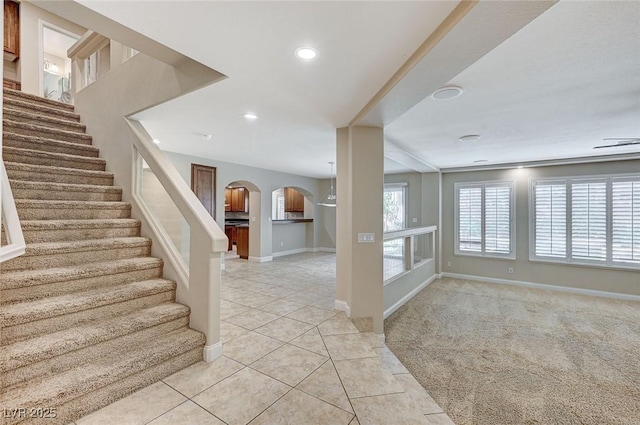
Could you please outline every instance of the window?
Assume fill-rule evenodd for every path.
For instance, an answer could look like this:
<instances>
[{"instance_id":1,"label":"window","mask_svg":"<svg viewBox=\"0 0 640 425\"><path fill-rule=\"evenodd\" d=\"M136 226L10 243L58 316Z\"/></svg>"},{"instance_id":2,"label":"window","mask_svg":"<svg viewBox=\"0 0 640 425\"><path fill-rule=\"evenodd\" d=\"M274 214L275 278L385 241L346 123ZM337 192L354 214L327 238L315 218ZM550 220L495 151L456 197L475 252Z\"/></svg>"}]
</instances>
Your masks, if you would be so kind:
<instances>
[{"instance_id":1,"label":"window","mask_svg":"<svg viewBox=\"0 0 640 425\"><path fill-rule=\"evenodd\" d=\"M514 197L513 182L490 182L466 184L459 183L455 184L456 202L456 254L464 254L515 258L513 218L514 214Z\"/></svg>"},{"instance_id":2,"label":"window","mask_svg":"<svg viewBox=\"0 0 640 425\"><path fill-rule=\"evenodd\" d=\"M384 216L383 225L383 231L391 231L406 228L406 183L396 183L392 184L385 184L383 202L383 212Z\"/></svg>"},{"instance_id":3,"label":"window","mask_svg":"<svg viewBox=\"0 0 640 425\"><path fill-rule=\"evenodd\" d=\"M531 259L557 261L580 264L597 264L607 266L640 267L640 176L606 176L589 178L573 178L549 180L532 180L531 185Z\"/></svg>"},{"instance_id":4,"label":"window","mask_svg":"<svg viewBox=\"0 0 640 425\"><path fill-rule=\"evenodd\" d=\"M272 192L272 220L282 220L286 219L285 209L285 205L284 190L281 188Z\"/></svg>"}]
</instances>

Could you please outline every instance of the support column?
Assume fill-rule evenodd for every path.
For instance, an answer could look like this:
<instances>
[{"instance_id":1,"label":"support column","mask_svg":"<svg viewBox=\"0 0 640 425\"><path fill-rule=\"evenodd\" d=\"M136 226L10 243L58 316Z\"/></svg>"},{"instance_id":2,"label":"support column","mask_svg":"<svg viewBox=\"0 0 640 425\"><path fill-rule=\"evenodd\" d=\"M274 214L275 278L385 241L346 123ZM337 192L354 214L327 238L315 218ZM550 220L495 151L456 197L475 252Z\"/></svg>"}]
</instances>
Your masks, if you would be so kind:
<instances>
[{"instance_id":1,"label":"support column","mask_svg":"<svg viewBox=\"0 0 640 425\"><path fill-rule=\"evenodd\" d=\"M383 334L383 207L384 173L384 145L382 127L355 127L337 129L337 206L336 217L337 223L336 238L337 260L337 295L336 306L346 312L361 330L368 329L378 334ZM359 235L372 234L373 240L359 241Z\"/></svg>"}]
</instances>

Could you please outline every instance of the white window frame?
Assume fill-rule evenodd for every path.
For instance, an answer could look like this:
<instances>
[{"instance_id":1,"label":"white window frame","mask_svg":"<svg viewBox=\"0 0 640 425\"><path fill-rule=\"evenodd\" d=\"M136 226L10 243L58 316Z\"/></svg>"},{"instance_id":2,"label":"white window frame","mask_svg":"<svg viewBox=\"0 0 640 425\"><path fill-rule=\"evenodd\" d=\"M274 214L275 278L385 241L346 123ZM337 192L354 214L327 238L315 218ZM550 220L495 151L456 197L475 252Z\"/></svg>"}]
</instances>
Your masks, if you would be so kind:
<instances>
[{"instance_id":1,"label":"white window frame","mask_svg":"<svg viewBox=\"0 0 640 425\"><path fill-rule=\"evenodd\" d=\"M630 174L615 174L541 178L529 179L529 260L533 262L546 262L572 265L636 270L640 269L640 263L613 261L613 213L612 182L620 180L633 180L640 179L640 174L632 173ZM575 259L572 255L572 184L577 183L585 183L604 180L606 184L606 260ZM536 243L535 236L536 232L535 209L535 186L537 182L547 182L564 183L566 187L566 249L565 258L537 255L535 249Z\"/></svg>"},{"instance_id":2,"label":"white window frame","mask_svg":"<svg viewBox=\"0 0 640 425\"><path fill-rule=\"evenodd\" d=\"M515 223L516 211L516 199L515 195L516 187L514 180L496 180L494 181L472 182L458 182L454 184L454 223L455 227L454 236L454 254L458 256L467 256L515 260L516 258L516 227ZM510 213L509 217L510 227L510 251L508 254L490 253L485 252L485 188L496 185L501 186L507 185L510 189ZM460 250L459 231L459 190L466 187L481 187L481 251L479 252Z\"/></svg>"},{"instance_id":3,"label":"white window frame","mask_svg":"<svg viewBox=\"0 0 640 425\"><path fill-rule=\"evenodd\" d=\"M399 182L397 183L384 183L384 191L387 191L388 189L393 190L402 189L403 205L403 228L405 229L409 227L408 224L408 182ZM400 229L395 229L389 231L402 230Z\"/></svg>"}]
</instances>

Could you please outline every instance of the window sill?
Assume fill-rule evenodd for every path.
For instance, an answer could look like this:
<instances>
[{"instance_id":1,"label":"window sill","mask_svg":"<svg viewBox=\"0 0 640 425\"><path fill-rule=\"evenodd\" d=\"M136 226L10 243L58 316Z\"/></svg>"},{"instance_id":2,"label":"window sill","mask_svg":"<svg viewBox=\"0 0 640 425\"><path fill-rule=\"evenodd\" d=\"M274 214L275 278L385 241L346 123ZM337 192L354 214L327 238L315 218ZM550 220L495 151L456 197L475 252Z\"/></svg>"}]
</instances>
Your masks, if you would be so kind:
<instances>
[{"instance_id":1,"label":"window sill","mask_svg":"<svg viewBox=\"0 0 640 425\"><path fill-rule=\"evenodd\" d=\"M601 269L615 270L636 271L636 272L640 271L640 264L636 265L631 264L629 265L618 263L610 264L590 262L573 261L571 262L564 260L558 260L551 258L530 257L529 260L530 262L539 263L556 264L554 265L568 266L583 267Z\"/></svg>"},{"instance_id":2,"label":"window sill","mask_svg":"<svg viewBox=\"0 0 640 425\"><path fill-rule=\"evenodd\" d=\"M501 255L487 254L467 252L457 251L453 254L456 256L467 257L473 257L482 259L483 258L489 259L508 260L515 261L516 259L515 253L512 255Z\"/></svg>"}]
</instances>

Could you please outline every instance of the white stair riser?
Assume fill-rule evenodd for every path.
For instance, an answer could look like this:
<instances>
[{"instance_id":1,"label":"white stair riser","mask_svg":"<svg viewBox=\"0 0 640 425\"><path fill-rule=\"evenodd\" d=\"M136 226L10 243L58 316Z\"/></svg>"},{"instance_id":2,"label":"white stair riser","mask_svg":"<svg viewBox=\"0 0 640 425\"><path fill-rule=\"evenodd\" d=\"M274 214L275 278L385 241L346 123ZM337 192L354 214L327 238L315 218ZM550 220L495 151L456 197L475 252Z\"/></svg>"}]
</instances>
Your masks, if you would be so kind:
<instances>
[{"instance_id":1,"label":"white stair riser","mask_svg":"<svg viewBox=\"0 0 640 425\"><path fill-rule=\"evenodd\" d=\"M59 331L95 321L103 320L128 314L142 309L147 308L166 302L175 301L175 291L167 291L156 294L132 299L104 306L102 306L56 317L8 326L3 329L3 338L0 345L5 345L42 335Z\"/></svg>"},{"instance_id":2,"label":"white stair riser","mask_svg":"<svg viewBox=\"0 0 640 425\"><path fill-rule=\"evenodd\" d=\"M3 138L3 146L25 149L38 150L43 152L58 153L97 158L99 154L98 150L85 147L90 145L79 145L68 143L44 142L40 139L31 139L27 138L23 139L9 136Z\"/></svg>"},{"instance_id":3,"label":"white stair riser","mask_svg":"<svg viewBox=\"0 0 640 425\"><path fill-rule=\"evenodd\" d=\"M1 273L22 270L27 270L35 268L47 268L71 266L95 262L149 256L151 252L150 244L141 246L136 246L117 248L101 249L59 253L60 252L43 253L39 255L29 255L28 248L26 254L3 263Z\"/></svg>"},{"instance_id":4,"label":"white stair riser","mask_svg":"<svg viewBox=\"0 0 640 425\"><path fill-rule=\"evenodd\" d=\"M1 304L9 305L13 303L31 301L44 298L58 296L80 291L93 289L158 278L162 277L162 265L157 267L112 274L103 274L92 277L48 283L44 283L40 285L8 289L3 290L0 294Z\"/></svg>"},{"instance_id":5,"label":"white stair riser","mask_svg":"<svg viewBox=\"0 0 640 425\"><path fill-rule=\"evenodd\" d=\"M33 379L43 379L65 371L96 358L104 357L112 353L125 351L140 345L153 338L187 326L189 322L189 316L183 316L172 320L137 330L131 333L113 338L90 346L74 350L68 353L64 353L48 359L42 360L14 369L5 371L2 384L5 390L10 390L11 387Z\"/></svg>"}]
</instances>

